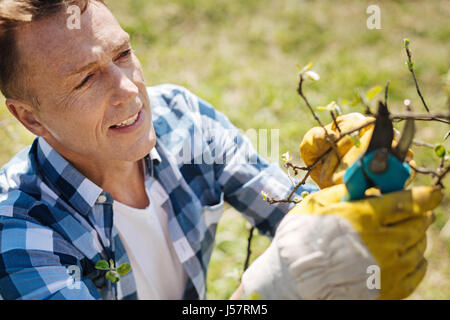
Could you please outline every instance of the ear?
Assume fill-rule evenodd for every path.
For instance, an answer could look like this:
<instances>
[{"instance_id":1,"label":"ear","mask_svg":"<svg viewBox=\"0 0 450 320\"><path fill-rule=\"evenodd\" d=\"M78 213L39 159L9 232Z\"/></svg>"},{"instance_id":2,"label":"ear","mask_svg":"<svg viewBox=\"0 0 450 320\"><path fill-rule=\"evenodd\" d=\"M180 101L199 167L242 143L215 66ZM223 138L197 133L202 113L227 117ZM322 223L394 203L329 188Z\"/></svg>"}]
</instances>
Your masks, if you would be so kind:
<instances>
[{"instance_id":1,"label":"ear","mask_svg":"<svg viewBox=\"0 0 450 320\"><path fill-rule=\"evenodd\" d=\"M39 122L39 112L35 107L28 103L22 100L14 99L7 98L5 102L8 109L15 118L32 133L37 136L45 136L49 134L48 130Z\"/></svg>"}]
</instances>

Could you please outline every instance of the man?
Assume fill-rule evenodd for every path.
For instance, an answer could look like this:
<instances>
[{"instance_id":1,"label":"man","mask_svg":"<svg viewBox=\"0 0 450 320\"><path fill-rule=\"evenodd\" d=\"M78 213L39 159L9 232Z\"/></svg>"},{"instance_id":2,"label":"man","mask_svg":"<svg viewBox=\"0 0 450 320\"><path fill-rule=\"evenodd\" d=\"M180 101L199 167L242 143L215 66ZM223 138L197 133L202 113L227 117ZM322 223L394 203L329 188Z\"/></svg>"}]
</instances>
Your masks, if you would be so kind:
<instances>
[{"instance_id":1,"label":"man","mask_svg":"<svg viewBox=\"0 0 450 320\"><path fill-rule=\"evenodd\" d=\"M270 205L259 195L263 189L276 198L285 198L290 191L290 181L277 164L267 164L228 120L206 102L180 87L169 84L146 88L141 67L131 48L128 36L102 1L0 1L0 85L10 113L37 137L32 146L17 155L3 167L0 176L0 298L7 299L155 299L205 298L207 267L213 247L216 227L224 200L237 209L264 234L273 237L278 226L277 236L268 251L244 274L243 284L232 297L243 298L256 291L264 298L401 298L412 292L424 275L426 265L423 258L425 231L431 221L431 211L442 197L438 190L426 187L361 201L341 203L342 185L324 189L309 197L279 224L292 205L285 204ZM112 261L112 268L129 263L132 270L117 280L94 267L101 260ZM371 291L366 288L367 268L370 264L380 266L382 275L381 287ZM80 29L67 28L67 5L75 5L82 9ZM316 150L327 147L319 134L311 137ZM296 193L318 191L313 185L306 185ZM80 270L74 284L68 270ZM386 248L380 245L379 239L385 239ZM308 138L302 150L308 150ZM334 238L342 240L329 245Z\"/></svg>"}]
</instances>

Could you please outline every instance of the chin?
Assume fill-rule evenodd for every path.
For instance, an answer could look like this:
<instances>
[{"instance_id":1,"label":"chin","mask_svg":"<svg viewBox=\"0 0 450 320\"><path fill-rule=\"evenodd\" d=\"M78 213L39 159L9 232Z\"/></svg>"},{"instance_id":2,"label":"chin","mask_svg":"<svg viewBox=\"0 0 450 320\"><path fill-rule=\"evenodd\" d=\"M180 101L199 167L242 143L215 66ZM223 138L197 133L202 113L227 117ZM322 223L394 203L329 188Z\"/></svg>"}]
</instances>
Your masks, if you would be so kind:
<instances>
[{"instance_id":1,"label":"chin","mask_svg":"<svg viewBox=\"0 0 450 320\"><path fill-rule=\"evenodd\" d=\"M154 131L153 127L152 127L149 133L139 141L138 141L132 146L132 150L131 151L126 153L127 160L133 161L137 161L143 158L155 147L156 143L156 135Z\"/></svg>"}]
</instances>

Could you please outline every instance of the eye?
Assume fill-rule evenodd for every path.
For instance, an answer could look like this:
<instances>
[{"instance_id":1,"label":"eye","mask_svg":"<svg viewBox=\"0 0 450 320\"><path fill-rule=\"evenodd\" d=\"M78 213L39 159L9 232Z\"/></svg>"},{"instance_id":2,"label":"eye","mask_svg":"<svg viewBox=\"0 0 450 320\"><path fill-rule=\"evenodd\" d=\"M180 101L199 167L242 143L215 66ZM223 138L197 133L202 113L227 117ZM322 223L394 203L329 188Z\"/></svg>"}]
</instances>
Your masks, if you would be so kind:
<instances>
[{"instance_id":1,"label":"eye","mask_svg":"<svg viewBox=\"0 0 450 320\"><path fill-rule=\"evenodd\" d=\"M81 89L89 80L94 74L90 74L84 78L80 84L76 87L75 86L75 90Z\"/></svg>"},{"instance_id":2,"label":"eye","mask_svg":"<svg viewBox=\"0 0 450 320\"><path fill-rule=\"evenodd\" d=\"M126 50L119 55L117 59L120 59L128 57L131 53L131 49L127 49L129 50Z\"/></svg>"}]
</instances>

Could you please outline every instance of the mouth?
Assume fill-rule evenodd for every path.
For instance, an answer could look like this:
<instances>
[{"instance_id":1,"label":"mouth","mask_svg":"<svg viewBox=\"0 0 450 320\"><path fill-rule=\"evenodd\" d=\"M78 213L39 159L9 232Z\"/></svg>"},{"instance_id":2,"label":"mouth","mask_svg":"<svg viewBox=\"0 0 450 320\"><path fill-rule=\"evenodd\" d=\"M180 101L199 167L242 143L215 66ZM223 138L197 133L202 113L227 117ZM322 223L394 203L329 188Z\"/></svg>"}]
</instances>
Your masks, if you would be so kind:
<instances>
[{"instance_id":1,"label":"mouth","mask_svg":"<svg viewBox=\"0 0 450 320\"><path fill-rule=\"evenodd\" d=\"M110 126L110 128L118 128L122 127L129 126L135 123L137 119L140 112L137 113L129 118L117 124Z\"/></svg>"},{"instance_id":2,"label":"mouth","mask_svg":"<svg viewBox=\"0 0 450 320\"><path fill-rule=\"evenodd\" d=\"M126 131L132 130L133 128L138 126L142 117L142 108L141 110L132 116L125 120L121 122L111 126L109 128L115 131L125 132Z\"/></svg>"}]
</instances>

